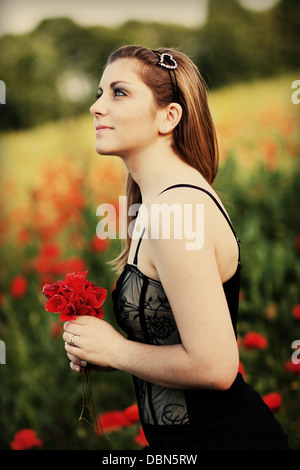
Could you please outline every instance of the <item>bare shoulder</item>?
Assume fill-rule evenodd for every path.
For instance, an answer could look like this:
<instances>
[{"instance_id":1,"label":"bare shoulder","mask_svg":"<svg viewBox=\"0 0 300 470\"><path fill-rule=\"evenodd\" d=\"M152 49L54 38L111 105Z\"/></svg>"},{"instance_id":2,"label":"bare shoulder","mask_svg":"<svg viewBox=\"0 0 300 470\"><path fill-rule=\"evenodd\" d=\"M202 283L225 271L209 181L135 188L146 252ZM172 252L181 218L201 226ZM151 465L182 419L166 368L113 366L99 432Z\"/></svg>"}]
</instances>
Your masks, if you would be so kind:
<instances>
[{"instance_id":1,"label":"bare shoulder","mask_svg":"<svg viewBox=\"0 0 300 470\"><path fill-rule=\"evenodd\" d=\"M213 238L211 232L212 223L209 223L211 208L206 207L207 204L211 205L206 194L186 187L176 187L164 192L154 199L151 205L149 213L149 223L148 230L150 241L151 251L153 254L153 260L157 268L162 265L172 267L175 259L183 267L186 263L190 265L191 259L198 259L203 258L204 251L213 253Z\"/></svg>"},{"instance_id":2,"label":"bare shoulder","mask_svg":"<svg viewBox=\"0 0 300 470\"><path fill-rule=\"evenodd\" d=\"M151 212L149 220L150 243L149 245L152 262L160 277L162 273L162 264L164 264L163 273L167 275L167 271L174 268L174 259L183 269L184 265L193 276L193 267L199 271L199 267L204 266L206 271L211 266L218 266L222 281L226 280L235 271L238 257L238 248L230 226L228 222L230 220L221 200L212 188L208 185L204 187L205 191L197 190L197 185L190 187L181 186L170 189L157 196L151 205Z\"/></svg>"},{"instance_id":3,"label":"bare shoulder","mask_svg":"<svg viewBox=\"0 0 300 470\"><path fill-rule=\"evenodd\" d=\"M214 212L218 213L218 206L221 207L228 217L226 209L222 201L217 193L212 186L205 182L200 184L196 182L193 182L186 185L173 185L163 192L158 195L153 201L153 203L160 204L189 204L187 203L194 204L201 203L205 204L210 212Z\"/></svg>"},{"instance_id":4,"label":"bare shoulder","mask_svg":"<svg viewBox=\"0 0 300 470\"><path fill-rule=\"evenodd\" d=\"M167 190L158 195L152 202L149 209L149 223L153 232L163 234L163 229L166 229L169 224L170 238L175 237L182 232L182 238L190 238L192 229L197 227L206 233L208 237L207 241L216 241L218 230L222 228L226 230L229 226L228 222L230 219L224 206L218 195L208 183L199 185L192 183L187 186L174 185ZM226 215L227 219L223 216Z\"/></svg>"}]
</instances>

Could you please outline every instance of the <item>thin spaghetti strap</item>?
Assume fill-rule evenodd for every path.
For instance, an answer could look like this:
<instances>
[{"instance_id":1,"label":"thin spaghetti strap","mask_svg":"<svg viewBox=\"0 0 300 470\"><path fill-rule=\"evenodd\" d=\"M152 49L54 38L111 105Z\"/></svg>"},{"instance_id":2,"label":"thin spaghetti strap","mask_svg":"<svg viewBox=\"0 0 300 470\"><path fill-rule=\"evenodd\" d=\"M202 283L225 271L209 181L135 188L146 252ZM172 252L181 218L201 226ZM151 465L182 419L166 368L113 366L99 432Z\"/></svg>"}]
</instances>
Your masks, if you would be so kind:
<instances>
[{"instance_id":1,"label":"thin spaghetti strap","mask_svg":"<svg viewBox=\"0 0 300 470\"><path fill-rule=\"evenodd\" d=\"M238 244L238 249L239 247L240 241L236 236L236 234L229 218L224 210L220 204L214 196L207 190L198 186L189 184L177 184L169 187L160 192L159 195L168 190L173 188L180 187L189 187L197 189L204 192L205 193L209 196L210 196L222 213L227 221L236 239ZM138 253L143 236L145 232L145 228L144 228L138 243L135 254L133 262L137 267L138 257ZM239 253L239 261L240 259L240 251Z\"/></svg>"},{"instance_id":2,"label":"thin spaghetti strap","mask_svg":"<svg viewBox=\"0 0 300 470\"><path fill-rule=\"evenodd\" d=\"M226 213L220 204L217 200L210 192L205 189L194 185L188 184L177 184L169 187L159 193L160 194L170 189L178 187L189 187L194 188L200 190L204 192L211 197L218 207L226 219L232 231L236 238L236 234L234 230L230 220Z\"/></svg>"},{"instance_id":3,"label":"thin spaghetti strap","mask_svg":"<svg viewBox=\"0 0 300 470\"><path fill-rule=\"evenodd\" d=\"M142 239L145 232L145 228L144 228L138 243L135 254L133 262L133 265L134 263L137 267L138 257L138 253Z\"/></svg>"}]
</instances>

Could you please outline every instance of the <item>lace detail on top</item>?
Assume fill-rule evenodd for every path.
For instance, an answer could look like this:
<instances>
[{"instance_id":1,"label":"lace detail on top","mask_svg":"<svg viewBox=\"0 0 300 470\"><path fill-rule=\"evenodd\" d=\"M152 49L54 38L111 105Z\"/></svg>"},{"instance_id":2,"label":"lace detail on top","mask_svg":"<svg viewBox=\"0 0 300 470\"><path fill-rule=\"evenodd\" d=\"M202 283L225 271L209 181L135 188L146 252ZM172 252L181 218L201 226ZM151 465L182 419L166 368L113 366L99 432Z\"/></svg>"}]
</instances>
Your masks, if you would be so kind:
<instances>
[{"instance_id":1,"label":"lace detail on top","mask_svg":"<svg viewBox=\"0 0 300 470\"><path fill-rule=\"evenodd\" d=\"M171 308L161 283L145 276L134 264L127 264L117 283L113 296L116 317L119 325L128 336L128 339L152 345L169 345L181 343L179 334ZM145 381L135 377L134 379L137 398L142 422L149 424L188 424L187 412L184 392L179 390L165 388Z\"/></svg>"},{"instance_id":2,"label":"lace detail on top","mask_svg":"<svg viewBox=\"0 0 300 470\"><path fill-rule=\"evenodd\" d=\"M144 232L143 232L138 244L134 259L134 264L127 263L117 282L116 287L112 294L115 315L118 323L130 340L153 345L172 345L181 343L179 332L167 297L161 282L150 278L142 273L137 266L137 255ZM134 376L134 381L141 421L144 424L157 424L161 425L180 424L190 424L199 414L199 409L195 416L192 403L205 407L205 401L212 396L219 396L210 391L195 391L200 395L195 398L194 392L168 388L147 382ZM238 305L240 263L234 276L223 285L232 320L233 326L236 332L236 321ZM201 396L204 397L201 404ZM228 221L230 221L222 210Z\"/></svg>"}]
</instances>

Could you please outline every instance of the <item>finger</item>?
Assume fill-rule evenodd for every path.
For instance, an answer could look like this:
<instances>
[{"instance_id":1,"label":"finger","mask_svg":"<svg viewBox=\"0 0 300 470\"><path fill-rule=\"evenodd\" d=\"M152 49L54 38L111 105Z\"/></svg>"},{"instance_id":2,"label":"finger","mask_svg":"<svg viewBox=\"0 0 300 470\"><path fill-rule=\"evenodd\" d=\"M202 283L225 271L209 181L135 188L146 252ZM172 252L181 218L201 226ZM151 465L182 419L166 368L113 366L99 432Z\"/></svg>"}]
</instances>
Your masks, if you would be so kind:
<instances>
[{"instance_id":1,"label":"finger","mask_svg":"<svg viewBox=\"0 0 300 470\"><path fill-rule=\"evenodd\" d=\"M80 354L80 346L75 344L76 345L71 345L67 342L65 342L65 350L69 353L73 355L78 357ZM78 340L77 341L78 343Z\"/></svg>"},{"instance_id":2,"label":"finger","mask_svg":"<svg viewBox=\"0 0 300 470\"><path fill-rule=\"evenodd\" d=\"M75 372L80 373L81 371L81 366L79 366L79 365L72 362L70 364L70 368Z\"/></svg>"},{"instance_id":3,"label":"finger","mask_svg":"<svg viewBox=\"0 0 300 470\"><path fill-rule=\"evenodd\" d=\"M70 345L71 346L75 347L79 347L79 343L80 337L79 335L76 335L72 333L66 332L64 332L63 337L64 341Z\"/></svg>"},{"instance_id":4,"label":"finger","mask_svg":"<svg viewBox=\"0 0 300 470\"><path fill-rule=\"evenodd\" d=\"M70 360L72 362L76 364L80 365L80 363L81 359L77 356L75 356L75 355L68 352L67 351L67 356Z\"/></svg>"},{"instance_id":5,"label":"finger","mask_svg":"<svg viewBox=\"0 0 300 470\"><path fill-rule=\"evenodd\" d=\"M74 355L70 353L67 353L67 356L73 364L83 366L81 367L85 367L87 366L87 362L83 360L77 356Z\"/></svg>"},{"instance_id":6,"label":"finger","mask_svg":"<svg viewBox=\"0 0 300 470\"><path fill-rule=\"evenodd\" d=\"M81 331L83 324L84 323L81 323L73 321L69 321L64 324L64 331L67 332L79 335Z\"/></svg>"}]
</instances>

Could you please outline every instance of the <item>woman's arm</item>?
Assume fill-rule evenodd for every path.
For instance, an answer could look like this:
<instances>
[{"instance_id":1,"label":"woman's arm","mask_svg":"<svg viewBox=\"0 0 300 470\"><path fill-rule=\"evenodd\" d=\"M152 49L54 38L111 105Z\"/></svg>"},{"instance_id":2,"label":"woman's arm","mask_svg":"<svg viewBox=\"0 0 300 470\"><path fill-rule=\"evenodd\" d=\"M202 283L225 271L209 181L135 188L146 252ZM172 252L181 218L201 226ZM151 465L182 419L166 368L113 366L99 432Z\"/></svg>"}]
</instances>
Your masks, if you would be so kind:
<instances>
[{"instance_id":1,"label":"woman's arm","mask_svg":"<svg viewBox=\"0 0 300 470\"><path fill-rule=\"evenodd\" d=\"M152 258L169 301L179 332L182 343L168 346L149 345L127 340L105 321L90 317L79 317L75 322L66 323L64 338L67 343L73 334L77 335L74 339L76 347L66 344L67 352L87 362L103 367L119 369L146 380L166 387L191 389L195 388L228 389L235 379L238 369L238 349L219 272L212 228L208 218L208 225L205 229L205 243L201 250L186 250L185 243L191 241L183 236L182 239L161 239L151 240L151 248Z\"/></svg>"},{"instance_id":2,"label":"woman's arm","mask_svg":"<svg viewBox=\"0 0 300 470\"><path fill-rule=\"evenodd\" d=\"M163 249L157 248L157 255L161 257L157 266L178 327L182 343L168 346L149 345L127 340L106 322L89 316L79 317L74 321L65 324L64 340L69 342L73 334L75 347L66 343L66 351L71 355L101 367L119 369L146 380L166 387L191 389L196 388L228 389L235 378L238 366L237 346L223 289L219 276L213 253L193 254L188 265L182 259L180 264L180 253L177 249L177 262L172 252L170 240ZM181 267L178 273L178 262ZM200 270L199 266L206 266Z\"/></svg>"}]
</instances>

